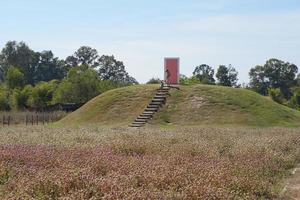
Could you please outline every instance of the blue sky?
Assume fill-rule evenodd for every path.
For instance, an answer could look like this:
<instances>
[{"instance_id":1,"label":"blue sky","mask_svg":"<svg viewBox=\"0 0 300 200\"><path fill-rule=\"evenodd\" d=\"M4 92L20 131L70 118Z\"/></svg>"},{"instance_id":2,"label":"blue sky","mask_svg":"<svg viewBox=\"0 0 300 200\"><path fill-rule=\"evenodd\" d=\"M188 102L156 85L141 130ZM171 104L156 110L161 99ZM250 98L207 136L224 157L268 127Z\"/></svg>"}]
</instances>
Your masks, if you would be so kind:
<instances>
[{"instance_id":1,"label":"blue sky","mask_svg":"<svg viewBox=\"0 0 300 200\"><path fill-rule=\"evenodd\" d=\"M240 82L248 82L248 73L250 68L258 64L263 64L269 58L277 58L294 63L300 67L300 0L188 0L184 1L158 0L147 1L139 0L113 0L107 1L99 0L0 0L0 48L9 40L25 41L32 48L37 51L46 50L52 50L57 57L64 58L72 53L82 45L87 45L97 49L100 55L105 54L114 55L124 62L130 74L143 83L153 77L163 77L163 57L181 57L181 73L190 76L197 65L206 63L216 68L221 64L232 64L239 72Z\"/></svg>"}]
</instances>

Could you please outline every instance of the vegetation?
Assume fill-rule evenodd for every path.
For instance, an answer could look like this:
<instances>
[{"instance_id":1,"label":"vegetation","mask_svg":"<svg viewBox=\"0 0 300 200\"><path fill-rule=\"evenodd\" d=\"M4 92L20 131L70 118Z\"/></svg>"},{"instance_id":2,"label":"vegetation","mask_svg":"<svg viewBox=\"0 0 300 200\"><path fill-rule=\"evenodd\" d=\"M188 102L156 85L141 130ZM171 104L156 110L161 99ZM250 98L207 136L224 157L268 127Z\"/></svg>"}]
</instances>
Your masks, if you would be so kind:
<instances>
[{"instance_id":1,"label":"vegetation","mask_svg":"<svg viewBox=\"0 0 300 200\"><path fill-rule=\"evenodd\" d=\"M96 96L108 90L134 84L138 82L126 72L123 62L117 60L112 56L99 56L96 49L85 46L79 48L72 56L68 56L65 60L60 60L50 51L36 52L32 50L23 42L10 41L5 45L0 54L0 86L0 110L23 110L24 108L33 107L41 108L56 103L84 103Z\"/></svg>"},{"instance_id":2,"label":"vegetation","mask_svg":"<svg viewBox=\"0 0 300 200\"><path fill-rule=\"evenodd\" d=\"M225 86L232 87L237 85L238 78L237 77L238 73L230 64L229 67L227 67L224 65L220 65L217 71L216 77L217 77L219 85Z\"/></svg>"},{"instance_id":3,"label":"vegetation","mask_svg":"<svg viewBox=\"0 0 300 200\"><path fill-rule=\"evenodd\" d=\"M288 174L288 170L294 167L299 158L300 142L298 129L272 128L268 129L226 128L198 128L154 129L135 130L124 128L101 128L97 127L63 128L55 129L36 126L24 129L24 127L4 128L0 130L0 199L72 199L76 198L85 199L224 199L278 199L283 186L282 181Z\"/></svg>"},{"instance_id":4,"label":"vegetation","mask_svg":"<svg viewBox=\"0 0 300 200\"><path fill-rule=\"evenodd\" d=\"M198 78L201 83L209 84L213 84L215 83L214 74L214 70L209 66L205 64L203 64L201 65L196 67L193 73L193 75L197 78Z\"/></svg>"}]
</instances>

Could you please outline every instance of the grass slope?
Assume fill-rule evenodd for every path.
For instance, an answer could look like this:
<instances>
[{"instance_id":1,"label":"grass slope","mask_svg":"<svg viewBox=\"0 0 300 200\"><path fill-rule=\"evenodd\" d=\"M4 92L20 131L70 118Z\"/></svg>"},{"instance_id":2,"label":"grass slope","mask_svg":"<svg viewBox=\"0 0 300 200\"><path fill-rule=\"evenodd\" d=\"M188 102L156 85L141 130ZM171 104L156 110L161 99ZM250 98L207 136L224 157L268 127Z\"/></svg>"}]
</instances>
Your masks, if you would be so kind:
<instances>
[{"instance_id":1,"label":"grass slope","mask_svg":"<svg viewBox=\"0 0 300 200\"><path fill-rule=\"evenodd\" d=\"M127 125L135 119L142 111L149 102L154 95L158 86L156 85L144 86L140 85L138 86L133 86L121 88L109 91L103 94L96 97L90 101L82 107L76 111L70 114L57 123L59 125L77 125L91 123L98 123L102 125L113 125L117 124L122 125Z\"/></svg>"},{"instance_id":2,"label":"grass slope","mask_svg":"<svg viewBox=\"0 0 300 200\"><path fill-rule=\"evenodd\" d=\"M300 123L300 112L278 104L270 99L245 89L237 89L225 87L204 85L195 85L191 86L181 86L179 90L172 90L167 104L154 118L150 123L153 125L164 125L168 124L179 125L220 125L263 126L298 126ZM112 90L97 97L75 112L58 122L62 124L73 124L96 123L107 125L126 125L133 121L137 115L141 113L153 96L159 85L143 85L139 86L134 86Z\"/></svg>"}]
</instances>

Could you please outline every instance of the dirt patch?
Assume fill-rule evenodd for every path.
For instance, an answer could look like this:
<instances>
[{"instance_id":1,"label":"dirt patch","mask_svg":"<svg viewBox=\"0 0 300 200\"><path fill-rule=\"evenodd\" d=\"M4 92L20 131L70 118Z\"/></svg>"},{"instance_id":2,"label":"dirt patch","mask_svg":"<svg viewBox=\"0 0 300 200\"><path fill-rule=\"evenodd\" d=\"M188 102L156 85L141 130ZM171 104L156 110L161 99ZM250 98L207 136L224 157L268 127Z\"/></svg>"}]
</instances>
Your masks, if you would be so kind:
<instances>
[{"instance_id":1,"label":"dirt patch","mask_svg":"<svg viewBox=\"0 0 300 200\"><path fill-rule=\"evenodd\" d=\"M191 96L190 98L189 96L188 102L189 100L189 104L187 106L192 109L198 109L205 105L206 102L205 101L203 97L195 96Z\"/></svg>"},{"instance_id":2,"label":"dirt patch","mask_svg":"<svg viewBox=\"0 0 300 200\"><path fill-rule=\"evenodd\" d=\"M286 185L282 193L283 193L283 196L287 198L296 200L300 200L300 164L292 171L292 175L294 175L289 179L288 180Z\"/></svg>"}]
</instances>

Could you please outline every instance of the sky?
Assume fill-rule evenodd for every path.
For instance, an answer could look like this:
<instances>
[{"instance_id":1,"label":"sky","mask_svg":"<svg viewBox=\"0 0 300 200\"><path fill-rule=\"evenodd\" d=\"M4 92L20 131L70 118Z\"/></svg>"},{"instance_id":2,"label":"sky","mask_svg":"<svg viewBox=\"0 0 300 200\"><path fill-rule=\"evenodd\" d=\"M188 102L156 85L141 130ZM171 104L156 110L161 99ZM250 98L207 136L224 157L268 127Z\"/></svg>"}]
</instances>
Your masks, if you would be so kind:
<instances>
[{"instance_id":1,"label":"sky","mask_svg":"<svg viewBox=\"0 0 300 200\"><path fill-rule=\"evenodd\" d=\"M152 77L163 78L164 57L180 57L180 73L190 76L197 65L206 63L216 69L220 64L231 65L236 68L239 73L239 83L245 83L249 81L248 73L251 68L265 63L267 59L276 58L295 64L300 67L300 0L294 0L159 0L83 0L0 0L0 48L3 48L6 42L11 40L24 41L35 51L52 50L56 57L65 58L72 54L81 46L90 46L98 50L99 55L113 55L119 60L123 61L128 72L141 83L145 83Z\"/></svg>"}]
</instances>

